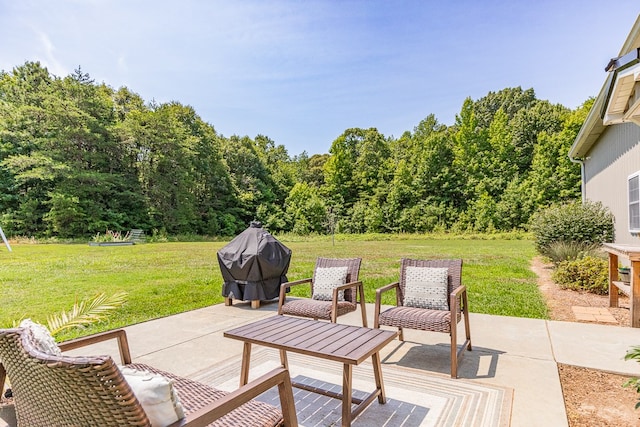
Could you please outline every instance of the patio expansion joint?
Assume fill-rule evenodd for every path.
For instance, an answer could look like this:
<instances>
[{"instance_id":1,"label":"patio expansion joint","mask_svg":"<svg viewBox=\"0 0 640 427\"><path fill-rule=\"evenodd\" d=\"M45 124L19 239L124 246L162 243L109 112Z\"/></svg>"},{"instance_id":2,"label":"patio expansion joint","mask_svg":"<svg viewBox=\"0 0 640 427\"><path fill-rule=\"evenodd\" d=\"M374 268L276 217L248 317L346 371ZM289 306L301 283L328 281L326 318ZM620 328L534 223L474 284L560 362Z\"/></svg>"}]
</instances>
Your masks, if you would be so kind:
<instances>
[{"instance_id":1,"label":"patio expansion joint","mask_svg":"<svg viewBox=\"0 0 640 427\"><path fill-rule=\"evenodd\" d=\"M172 348L178 347L186 343L192 342L205 337L217 334L221 331L213 331L186 339L161 348L143 353L132 355L134 359L160 353Z\"/></svg>"},{"instance_id":2,"label":"patio expansion joint","mask_svg":"<svg viewBox=\"0 0 640 427\"><path fill-rule=\"evenodd\" d=\"M550 347L552 359L557 366L558 362L557 357L556 352L552 338L549 325L550 325L550 321L549 320L545 320L545 328L547 336L547 337Z\"/></svg>"}]
</instances>

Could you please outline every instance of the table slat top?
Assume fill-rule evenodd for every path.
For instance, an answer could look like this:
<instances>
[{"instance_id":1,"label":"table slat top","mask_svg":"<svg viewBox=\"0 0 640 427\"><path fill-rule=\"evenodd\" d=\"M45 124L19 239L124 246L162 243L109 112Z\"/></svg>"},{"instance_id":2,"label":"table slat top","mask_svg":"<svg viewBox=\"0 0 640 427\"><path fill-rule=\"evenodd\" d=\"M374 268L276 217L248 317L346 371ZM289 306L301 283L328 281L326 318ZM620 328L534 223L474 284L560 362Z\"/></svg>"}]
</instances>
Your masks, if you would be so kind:
<instances>
[{"instance_id":1,"label":"table slat top","mask_svg":"<svg viewBox=\"0 0 640 427\"><path fill-rule=\"evenodd\" d=\"M605 251L628 258L633 261L637 261L640 260L640 246L636 245L622 244L609 243L605 243L601 246Z\"/></svg>"},{"instance_id":2,"label":"table slat top","mask_svg":"<svg viewBox=\"0 0 640 427\"><path fill-rule=\"evenodd\" d=\"M230 338L283 350L295 352L356 365L380 350L397 336L397 332L393 331L360 327L279 315L275 315L224 332L224 336Z\"/></svg>"}]
</instances>

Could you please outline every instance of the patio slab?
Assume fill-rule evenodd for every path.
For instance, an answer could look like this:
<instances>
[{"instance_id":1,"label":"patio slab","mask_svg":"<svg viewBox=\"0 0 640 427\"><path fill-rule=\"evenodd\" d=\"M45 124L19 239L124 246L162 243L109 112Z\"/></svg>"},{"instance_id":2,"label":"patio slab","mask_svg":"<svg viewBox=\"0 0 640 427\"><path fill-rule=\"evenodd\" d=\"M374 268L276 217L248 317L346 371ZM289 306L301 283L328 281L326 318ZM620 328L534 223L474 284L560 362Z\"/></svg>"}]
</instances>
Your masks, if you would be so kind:
<instances>
[{"instance_id":1,"label":"patio slab","mask_svg":"<svg viewBox=\"0 0 640 427\"><path fill-rule=\"evenodd\" d=\"M640 345L640 329L584 323L549 321L538 319L527 319L471 313L470 318L473 351L465 352L459 368L460 381L449 379L449 336L444 334L405 330L405 342L395 341L386 347L381 354L384 367L403 369L440 378L455 385L456 381L474 382L512 389L511 426L568 426L557 367L557 363L593 368L633 376L640 376L640 363L622 360L626 351L631 345ZM221 304L126 327L134 361L148 364L188 377L196 377L218 365L240 360L242 353L242 343L222 337L225 330L277 313L277 302L262 303L260 309L251 309L249 302L227 307ZM91 349L83 349L82 354L113 354L117 361L117 351L114 346L100 344ZM340 317L339 323L361 325L359 312ZM367 311L370 327L373 322L373 304L367 304Z\"/></svg>"},{"instance_id":2,"label":"patio slab","mask_svg":"<svg viewBox=\"0 0 640 427\"><path fill-rule=\"evenodd\" d=\"M629 376L640 376L640 364L635 361L625 361L624 356L630 347L640 345L640 328L625 327L571 322L547 321L548 328L556 362L576 366L596 369Z\"/></svg>"}]
</instances>

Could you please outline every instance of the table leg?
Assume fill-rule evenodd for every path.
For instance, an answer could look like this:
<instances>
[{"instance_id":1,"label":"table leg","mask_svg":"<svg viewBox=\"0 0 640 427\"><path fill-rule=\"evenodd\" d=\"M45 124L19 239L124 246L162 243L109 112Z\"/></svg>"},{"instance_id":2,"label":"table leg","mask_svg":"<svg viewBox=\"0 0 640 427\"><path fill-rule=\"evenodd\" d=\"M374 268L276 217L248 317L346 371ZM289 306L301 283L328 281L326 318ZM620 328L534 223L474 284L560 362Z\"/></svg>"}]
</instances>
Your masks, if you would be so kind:
<instances>
[{"instance_id":1,"label":"table leg","mask_svg":"<svg viewBox=\"0 0 640 427\"><path fill-rule=\"evenodd\" d=\"M287 355L285 350L280 350L280 354L281 362L283 368L288 369L288 362Z\"/></svg>"},{"instance_id":2,"label":"table leg","mask_svg":"<svg viewBox=\"0 0 640 427\"><path fill-rule=\"evenodd\" d=\"M248 383L249 375L250 362L251 350L251 343L245 342L244 344L242 361L240 379L240 388Z\"/></svg>"},{"instance_id":3,"label":"table leg","mask_svg":"<svg viewBox=\"0 0 640 427\"><path fill-rule=\"evenodd\" d=\"M612 282L618 280L618 255L609 252L609 307L618 307L618 289Z\"/></svg>"},{"instance_id":4,"label":"table leg","mask_svg":"<svg viewBox=\"0 0 640 427\"><path fill-rule=\"evenodd\" d=\"M352 394L352 365L344 363L343 372L342 411L342 427L349 427L351 424L351 418L352 410L351 412Z\"/></svg>"},{"instance_id":5,"label":"table leg","mask_svg":"<svg viewBox=\"0 0 640 427\"><path fill-rule=\"evenodd\" d=\"M372 362L377 391L379 391L378 400L379 403L382 404L386 403L386 400L384 388L383 381L382 377L381 364L379 353L375 352L372 356Z\"/></svg>"},{"instance_id":6,"label":"table leg","mask_svg":"<svg viewBox=\"0 0 640 427\"><path fill-rule=\"evenodd\" d=\"M636 328L640 327L640 262L636 261L632 261L631 264L630 278L631 282L629 299L630 303L631 325L632 327Z\"/></svg>"}]
</instances>

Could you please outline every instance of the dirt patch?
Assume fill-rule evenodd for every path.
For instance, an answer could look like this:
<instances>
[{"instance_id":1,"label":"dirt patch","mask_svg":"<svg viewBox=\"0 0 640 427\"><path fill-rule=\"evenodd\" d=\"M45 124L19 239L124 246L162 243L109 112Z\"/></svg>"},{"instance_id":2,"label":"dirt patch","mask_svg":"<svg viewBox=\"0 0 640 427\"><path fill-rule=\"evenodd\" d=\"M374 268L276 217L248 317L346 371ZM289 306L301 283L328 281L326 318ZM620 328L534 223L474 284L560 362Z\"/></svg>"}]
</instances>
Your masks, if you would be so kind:
<instances>
[{"instance_id":1,"label":"dirt patch","mask_svg":"<svg viewBox=\"0 0 640 427\"><path fill-rule=\"evenodd\" d=\"M634 389L621 386L630 378L624 376L591 369L560 364L558 367L569 425L571 427L604 427L640 425L640 409L636 410L634 408L639 396ZM578 322L571 306L592 307L604 307L616 318L619 327L630 327L630 319L628 297L620 295L619 308L610 308L608 297L589 293L562 289L551 280L552 266L543 263L540 258L534 258L531 268L538 276L539 288L545 297L550 310L550 318L554 320Z\"/></svg>"},{"instance_id":2,"label":"dirt patch","mask_svg":"<svg viewBox=\"0 0 640 427\"><path fill-rule=\"evenodd\" d=\"M565 402L565 406L570 427L594 427L598 426L605 427L633 426L640 425L640 410L634 409L638 396L634 389L621 386L628 380L628 377L585 368L566 365L558 365Z\"/></svg>"},{"instance_id":3,"label":"dirt patch","mask_svg":"<svg viewBox=\"0 0 640 427\"><path fill-rule=\"evenodd\" d=\"M535 257L530 268L538 275L538 286L545 297L550 310L550 317L552 320L569 321L578 321L575 316L572 310L571 306L594 307L605 307L616 318L619 326L629 327L630 323L629 298L621 294L619 297L619 308L613 308L609 307L609 299L608 295L597 295L592 293L579 291L561 289L551 278L553 270L552 265L543 263L539 257Z\"/></svg>"}]
</instances>

